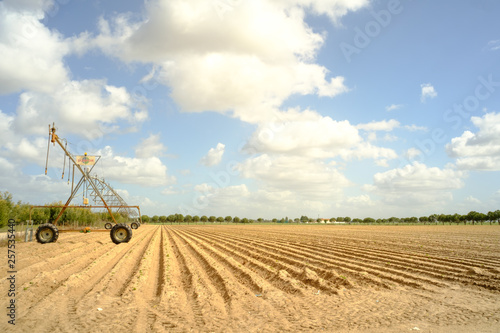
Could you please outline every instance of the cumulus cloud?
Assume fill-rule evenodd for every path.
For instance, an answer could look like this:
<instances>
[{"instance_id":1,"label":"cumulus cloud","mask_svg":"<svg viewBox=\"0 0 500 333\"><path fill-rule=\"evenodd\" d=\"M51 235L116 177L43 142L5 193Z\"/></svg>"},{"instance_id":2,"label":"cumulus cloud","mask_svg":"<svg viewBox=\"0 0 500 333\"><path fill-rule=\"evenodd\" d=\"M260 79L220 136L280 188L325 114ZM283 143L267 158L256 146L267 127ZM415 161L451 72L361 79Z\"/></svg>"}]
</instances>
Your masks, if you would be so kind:
<instances>
[{"instance_id":1,"label":"cumulus cloud","mask_svg":"<svg viewBox=\"0 0 500 333\"><path fill-rule=\"evenodd\" d=\"M221 143L218 143L216 147L217 148L211 148L208 152L200 161L200 163L206 166L213 166L218 164L221 162L225 149L225 145Z\"/></svg>"},{"instance_id":2,"label":"cumulus cloud","mask_svg":"<svg viewBox=\"0 0 500 333\"><path fill-rule=\"evenodd\" d=\"M291 94L311 94L332 97L348 90L341 76L331 76L327 68L314 63L314 59L326 36L311 29L305 21L306 10L335 19L351 10L356 10L366 5L369 1L268 1L262 0L237 2L222 14L213 3L200 0L185 1L177 0L170 1L159 0L146 3L145 19L139 21L124 14L118 15L108 21L102 19L99 24L100 33L95 37L85 33L72 42L82 52L95 46L111 55L119 57L126 62L152 62L158 66L158 80L171 87L171 96L184 111L197 112L208 110L231 113L244 121L257 123L268 119L268 114L279 107Z\"/></svg>"},{"instance_id":3,"label":"cumulus cloud","mask_svg":"<svg viewBox=\"0 0 500 333\"><path fill-rule=\"evenodd\" d=\"M285 153L300 156L305 156L321 158L333 157L338 155L342 149L347 149L352 147L362 141L356 128L347 121L336 121L329 117L324 117L313 111L308 110L301 112L297 110L290 110L287 112L283 112L277 115L275 121L264 123L259 126L247 143L243 149L251 153Z\"/></svg>"},{"instance_id":4,"label":"cumulus cloud","mask_svg":"<svg viewBox=\"0 0 500 333\"><path fill-rule=\"evenodd\" d=\"M128 122L134 126L147 118L147 112L134 99L125 88L108 85L104 80L85 80L81 81L68 81L64 83L52 94L30 91L21 94L16 117L13 124L17 132L33 134L46 134L48 122L54 122L67 133L74 133L90 139L100 137L116 129L115 123L121 120Z\"/></svg>"},{"instance_id":5,"label":"cumulus cloud","mask_svg":"<svg viewBox=\"0 0 500 333\"><path fill-rule=\"evenodd\" d=\"M265 189L260 189L252 191L244 184L222 187L218 187L203 183L194 187L198 195L193 201L193 205L189 208L189 212L193 211L198 214L211 215L217 215L221 210L227 214L233 216L256 218L262 217L267 218L291 216L299 216L302 214L316 214L327 210L333 206L332 200L316 200L318 199L299 196L293 191L289 190Z\"/></svg>"},{"instance_id":6,"label":"cumulus cloud","mask_svg":"<svg viewBox=\"0 0 500 333\"><path fill-rule=\"evenodd\" d=\"M346 177L335 168L327 164L321 160L297 156L292 157L288 156L273 156L266 154L261 155L247 160L237 166L237 168L243 178L249 178L257 180L263 189L269 191L288 191L293 193L298 197L305 199L332 199L342 197L343 189L351 184Z\"/></svg>"},{"instance_id":7,"label":"cumulus cloud","mask_svg":"<svg viewBox=\"0 0 500 333\"><path fill-rule=\"evenodd\" d=\"M457 158L457 166L464 169L497 171L500 170L500 113L491 112L486 114L482 117L472 117L471 122L479 129L477 133L466 131L459 137L453 138L446 148L449 156Z\"/></svg>"},{"instance_id":8,"label":"cumulus cloud","mask_svg":"<svg viewBox=\"0 0 500 333\"><path fill-rule=\"evenodd\" d=\"M164 152L167 148L160 141L160 134L155 135L151 134L149 137L141 141L141 143L136 147L135 152L135 156L139 158L143 158L156 157L162 156Z\"/></svg>"},{"instance_id":9,"label":"cumulus cloud","mask_svg":"<svg viewBox=\"0 0 500 333\"><path fill-rule=\"evenodd\" d=\"M416 157L422 155L422 151L420 149L414 148L413 147L409 149L404 154L407 159L411 161Z\"/></svg>"},{"instance_id":10,"label":"cumulus cloud","mask_svg":"<svg viewBox=\"0 0 500 333\"><path fill-rule=\"evenodd\" d=\"M102 176L107 179L114 180L128 184L136 184L146 186L163 186L175 183L175 177L168 175L167 168L158 157L152 156L143 158L119 156L114 154L111 146L107 146L103 149L98 151L98 155L103 155L100 162L101 166L97 171L103 172Z\"/></svg>"},{"instance_id":11,"label":"cumulus cloud","mask_svg":"<svg viewBox=\"0 0 500 333\"><path fill-rule=\"evenodd\" d=\"M428 205L433 206L445 203L452 199L452 191L464 187L463 179L468 175L464 172L450 168L441 169L436 167L428 167L423 163L415 162L402 168L399 168L380 173L375 174L373 185L364 186L366 190L382 197L383 201L389 204L398 205L410 205L419 206Z\"/></svg>"},{"instance_id":12,"label":"cumulus cloud","mask_svg":"<svg viewBox=\"0 0 500 333\"><path fill-rule=\"evenodd\" d=\"M368 159L381 160L381 166L387 166L385 161L397 158L397 154L393 149L375 146L367 142L363 142L356 145L356 146L349 150L345 149L340 152L340 156L345 160L360 159Z\"/></svg>"},{"instance_id":13,"label":"cumulus cloud","mask_svg":"<svg viewBox=\"0 0 500 333\"><path fill-rule=\"evenodd\" d=\"M66 183L60 181L60 178L56 181L47 176L38 174L34 175L24 175L19 165L0 156L0 191L8 191L15 195L15 200L19 200L33 204L43 204L61 200L65 195L69 195L70 189Z\"/></svg>"},{"instance_id":14,"label":"cumulus cloud","mask_svg":"<svg viewBox=\"0 0 500 333\"><path fill-rule=\"evenodd\" d=\"M2 57L0 64L0 94L8 94L27 89L42 92L53 92L57 86L68 80L69 75L63 61L64 56L69 53L69 49L63 38L58 32L50 30L39 21L45 16L43 10L50 5L49 1L6 1L0 2L0 53Z\"/></svg>"},{"instance_id":15,"label":"cumulus cloud","mask_svg":"<svg viewBox=\"0 0 500 333\"><path fill-rule=\"evenodd\" d=\"M434 87L429 83L425 83L427 84L421 84L421 102L424 103L425 103L427 99L431 99L437 97L438 94L437 93Z\"/></svg>"},{"instance_id":16,"label":"cumulus cloud","mask_svg":"<svg viewBox=\"0 0 500 333\"><path fill-rule=\"evenodd\" d=\"M345 199L345 203L357 208L362 207L371 207L375 205L375 202L371 199L369 195L366 194L362 195L353 197L349 197Z\"/></svg>"}]
</instances>

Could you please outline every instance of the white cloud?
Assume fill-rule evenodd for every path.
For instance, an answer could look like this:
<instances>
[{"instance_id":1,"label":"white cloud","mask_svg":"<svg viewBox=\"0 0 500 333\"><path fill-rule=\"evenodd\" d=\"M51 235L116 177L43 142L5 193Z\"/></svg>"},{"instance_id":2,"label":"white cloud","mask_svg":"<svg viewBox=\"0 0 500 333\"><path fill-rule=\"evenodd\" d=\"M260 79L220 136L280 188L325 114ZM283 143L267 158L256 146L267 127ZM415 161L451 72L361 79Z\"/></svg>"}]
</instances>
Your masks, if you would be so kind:
<instances>
[{"instance_id":1,"label":"white cloud","mask_svg":"<svg viewBox=\"0 0 500 333\"><path fill-rule=\"evenodd\" d=\"M422 151L416 148L411 148L406 151L405 156L408 160L412 161L415 157L422 155Z\"/></svg>"},{"instance_id":2,"label":"white cloud","mask_svg":"<svg viewBox=\"0 0 500 333\"><path fill-rule=\"evenodd\" d=\"M0 156L0 191L8 191L14 195L14 201L20 200L32 204L41 204L64 200L66 199L70 192L70 186L65 182L60 180L60 173L58 179L53 181L50 177L43 175L29 175L23 174L19 165Z\"/></svg>"},{"instance_id":3,"label":"white cloud","mask_svg":"<svg viewBox=\"0 0 500 333\"><path fill-rule=\"evenodd\" d=\"M421 102L424 103L425 103L427 99L431 98L435 98L438 95L431 83L427 83L425 84L421 84Z\"/></svg>"},{"instance_id":4,"label":"white cloud","mask_svg":"<svg viewBox=\"0 0 500 333\"><path fill-rule=\"evenodd\" d=\"M308 110L301 112L297 110L290 110L278 114L275 121L261 124L254 133L244 148L245 151L252 153L283 153L300 156L305 156L321 158L333 157L338 155L342 149L348 149L354 146L362 140L356 128L347 121L336 121L329 117L324 117L313 111Z\"/></svg>"},{"instance_id":5,"label":"white cloud","mask_svg":"<svg viewBox=\"0 0 500 333\"><path fill-rule=\"evenodd\" d=\"M367 131L391 131L396 128L400 127L400 123L396 120L392 119L389 120L377 121L370 122L372 123L362 124L357 124L356 128Z\"/></svg>"},{"instance_id":6,"label":"white cloud","mask_svg":"<svg viewBox=\"0 0 500 333\"><path fill-rule=\"evenodd\" d=\"M43 17L45 11L50 9L54 4L54 0L3 0L4 5L10 10L18 12L27 12L34 13L38 16Z\"/></svg>"},{"instance_id":7,"label":"white cloud","mask_svg":"<svg viewBox=\"0 0 500 333\"><path fill-rule=\"evenodd\" d=\"M48 123L55 122L57 127L67 133L75 133L90 139L100 138L104 135L117 129L115 125L117 121L124 120L133 125L142 122L145 118L146 111L142 109L124 87L108 86L104 80L84 80L82 81L69 81L64 83L54 92L50 94L30 91L21 94L16 117L13 124L17 132L46 135Z\"/></svg>"},{"instance_id":8,"label":"white cloud","mask_svg":"<svg viewBox=\"0 0 500 333\"><path fill-rule=\"evenodd\" d=\"M333 206L335 198L320 200L313 198L304 197L291 190L267 189L259 189L252 192L245 184L223 187L212 186L205 183L194 186L199 195L193 201L194 204L189 208L197 214L218 215L223 210L225 215L253 218L279 218L287 216L292 217L303 215L315 215L321 212L325 212Z\"/></svg>"},{"instance_id":9,"label":"white cloud","mask_svg":"<svg viewBox=\"0 0 500 333\"><path fill-rule=\"evenodd\" d=\"M402 104L391 104L391 105L386 107L386 111L392 111L400 109L404 107L404 105Z\"/></svg>"},{"instance_id":10,"label":"white cloud","mask_svg":"<svg viewBox=\"0 0 500 333\"><path fill-rule=\"evenodd\" d=\"M164 152L167 148L160 141L160 134L155 135L151 134L149 137L141 141L141 143L136 147L135 152L135 156L139 158L143 158L156 157L162 156Z\"/></svg>"},{"instance_id":11,"label":"white cloud","mask_svg":"<svg viewBox=\"0 0 500 333\"><path fill-rule=\"evenodd\" d=\"M498 171L500 168L500 113L491 112L481 117L472 117L471 121L479 130L476 134L466 130L460 137L453 138L446 148L449 156L458 158L456 163L458 167L465 169Z\"/></svg>"},{"instance_id":12,"label":"white cloud","mask_svg":"<svg viewBox=\"0 0 500 333\"><path fill-rule=\"evenodd\" d=\"M331 97L347 91L343 76L331 77L327 68L314 63L314 59L326 36L315 32L305 22L305 10L327 15L334 20L351 10L356 10L366 5L368 1L271 1L262 0L238 2L222 15L213 3L200 0L184 1L179 0L146 2L145 20L138 22L124 13L109 21L101 20L99 36L82 35L72 43L80 51L98 46L105 52L126 62L152 62L158 66L158 80L169 86L173 100L185 111L198 112L208 110L226 113L230 112L244 121L256 123L268 120L268 114L273 112L292 94L314 94Z\"/></svg>"},{"instance_id":13,"label":"white cloud","mask_svg":"<svg viewBox=\"0 0 500 333\"><path fill-rule=\"evenodd\" d=\"M395 169L382 173L375 174L373 185L369 185L365 186L365 190L382 197L382 200L388 204L414 207L427 205L431 207L449 202L452 198L452 191L464 187L463 179L468 175L462 171L446 168L442 169L435 167L429 167L417 161L402 168Z\"/></svg>"},{"instance_id":14,"label":"white cloud","mask_svg":"<svg viewBox=\"0 0 500 333\"><path fill-rule=\"evenodd\" d=\"M355 11L364 7L369 4L369 0L277 0L278 3L286 8L290 9L296 7L294 6L299 6L303 8L311 8L312 12L319 15L327 15L333 22L337 22L339 18L345 15L350 11Z\"/></svg>"},{"instance_id":15,"label":"white cloud","mask_svg":"<svg viewBox=\"0 0 500 333\"><path fill-rule=\"evenodd\" d=\"M99 176L112 180L118 181L122 183L133 184L138 184L144 186L163 186L171 184L176 181L175 177L167 175L167 168L158 157L154 156L142 158L134 158L115 155L111 147L107 145L103 150L99 151L97 155L102 155L99 168L96 168L96 172L100 172Z\"/></svg>"},{"instance_id":16,"label":"white cloud","mask_svg":"<svg viewBox=\"0 0 500 333\"><path fill-rule=\"evenodd\" d=\"M333 200L342 196L343 189L351 183L335 168L326 164L321 160L297 156L271 156L263 153L263 155L249 159L237 166L237 168L243 178L249 178L257 180L261 189L271 192L291 192L298 198L310 200Z\"/></svg>"},{"instance_id":17,"label":"white cloud","mask_svg":"<svg viewBox=\"0 0 500 333\"><path fill-rule=\"evenodd\" d=\"M371 199L369 195L365 194L359 196L346 198L345 203L353 206L359 208L360 206L365 207L371 207L375 205L375 202Z\"/></svg>"},{"instance_id":18,"label":"white cloud","mask_svg":"<svg viewBox=\"0 0 500 333\"><path fill-rule=\"evenodd\" d=\"M11 127L15 117L2 112L2 110L0 110L0 147L7 142L8 142L8 139L12 137Z\"/></svg>"},{"instance_id":19,"label":"white cloud","mask_svg":"<svg viewBox=\"0 0 500 333\"><path fill-rule=\"evenodd\" d=\"M200 161L200 163L206 166L213 166L218 164L221 162L225 149L225 145L221 143L218 143L216 147L217 148L211 148L208 152Z\"/></svg>"},{"instance_id":20,"label":"white cloud","mask_svg":"<svg viewBox=\"0 0 500 333\"><path fill-rule=\"evenodd\" d=\"M2 61L0 61L0 94L7 94L27 89L44 92L53 92L57 86L68 79L68 71L64 64L63 59L69 52L69 48L59 33L48 29L40 21L44 16L43 9L48 6L47 1L2 1L0 5L0 54L2 54Z\"/></svg>"},{"instance_id":21,"label":"white cloud","mask_svg":"<svg viewBox=\"0 0 500 333\"><path fill-rule=\"evenodd\" d=\"M389 148L380 147L374 146L367 142L362 142L357 145L352 149L346 150L342 150L340 153L343 159L347 160L356 159L372 159L377 160L379 159L388 160L397 158L397 155L395 151ZM385 166L386 164L382 160L381 165Z\"/></svg>"}]
</instances>

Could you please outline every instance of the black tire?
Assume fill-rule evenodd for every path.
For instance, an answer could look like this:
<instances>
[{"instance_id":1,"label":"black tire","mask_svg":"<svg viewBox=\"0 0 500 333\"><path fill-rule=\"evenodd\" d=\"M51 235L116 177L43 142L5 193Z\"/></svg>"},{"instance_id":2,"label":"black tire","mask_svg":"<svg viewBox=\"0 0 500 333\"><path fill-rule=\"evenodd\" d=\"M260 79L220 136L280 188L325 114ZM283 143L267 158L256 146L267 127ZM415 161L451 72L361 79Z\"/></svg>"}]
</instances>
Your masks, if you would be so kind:
<instances>
[{"instance_id":1,"label":"black tire","mask_svg":"<svg viewBox=\"0 0 500 333\"><path fill-rule=\"evenodd\" d=\"M58 238L59 234L59 232L56 226L52 224L48 223L49 224L44 224L39 226L36 231L36 236L37 242L44 244L47 243L56 242Z\"/></svg>"},{"instance_id":2,"label":"black tire","mask_svg":"<svg viewBox=\"0 0 500 333\"><path fill-rule=\"evenodd\" d=\"M105 229L111 230L113 226L112 224L108 222L109 223L107 223L104 225Z\"/></svg>"},{"instance_id":3,"label":"black tire","mask_svg":"<svg viewBox=\"0 0 500 333\"><path fill-rule=\"evenodd\" d=\"M119 244L125 242L129 242L132 236L132 230L130 226L126 224L117 224L112 227L112 228L110 232L110 236L112 241L116 244Z\"/></svg>"},{"instance_id":4,"label":"black tire","mask_svg":"<svg viewBox=\"0 0 500 333\"><path fill-rule=\"evenodd\" d=\"M140 225L138 222L132 222L130 225L131 229L138 229Z\"/></svg>"}]
</instances>

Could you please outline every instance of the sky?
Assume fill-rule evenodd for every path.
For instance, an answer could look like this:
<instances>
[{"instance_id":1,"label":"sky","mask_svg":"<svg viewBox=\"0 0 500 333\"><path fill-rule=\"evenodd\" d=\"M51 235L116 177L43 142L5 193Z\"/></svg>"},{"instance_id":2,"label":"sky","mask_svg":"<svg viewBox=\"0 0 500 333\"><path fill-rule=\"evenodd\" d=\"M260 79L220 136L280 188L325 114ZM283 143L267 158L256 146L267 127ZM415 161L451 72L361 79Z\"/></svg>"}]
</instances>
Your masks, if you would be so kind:
<instances>
[{"instance_id":1,"label":"sky","mask_svg":"<svg viewBox=\"0 0 500 333\"><path fill-rule=\"evenodd\" d=\"M91 172L105 179L129 205L140 205L142 213L152 216L176 214L230 216L253 218L318 217L384 218L491 211L500 209L500 2L492 0L212 0L123 0L0 0L0 191L9 191L17 201L39 204L68 200L72 187L66 176L62 180L63 154L59 147L50 147L48 174L44 175L49 124L55 123L59 137L65 139L72 155L90 154L102 157ZM72 204L82 204L83 196L74 198Z\"/></svg>"}]
</instances>

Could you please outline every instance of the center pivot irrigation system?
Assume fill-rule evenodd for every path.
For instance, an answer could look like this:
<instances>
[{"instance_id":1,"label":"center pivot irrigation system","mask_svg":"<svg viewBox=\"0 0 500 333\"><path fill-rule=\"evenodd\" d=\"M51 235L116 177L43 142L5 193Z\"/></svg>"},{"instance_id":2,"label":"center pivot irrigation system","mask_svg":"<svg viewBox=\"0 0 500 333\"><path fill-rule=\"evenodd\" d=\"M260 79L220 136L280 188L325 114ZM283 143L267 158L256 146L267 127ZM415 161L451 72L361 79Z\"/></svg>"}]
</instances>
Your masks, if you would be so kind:
<instances>
[{"instance_id":1,"label":"center pivot irrigation system","mask_svg":"<svg viewBox=\"0 0 500 333\"><path fill-rule=\"evenodd\" d=\"M65 155L64 159L62 179L64 176L64 170L66 166L66 157L68 157L68 182L71 169L70 166L73 162L73 173L71 194L64 205L31 206L30 211L30 221L33 209L38 208L61 208L61 210L53 222L44 224L39 226L36 232L36 238L39 243L45 243L56 242L60 232L88 232L91 228L77 229L69 229L59 230L56 225L67 208L80 208L104 210L108 212L113 223L109 222L105 224L105 229L93 229L92 231L106 232L109 231L111 240L116 244L127 242L132 238L132 229L137 229L142 223L139 206L129 206L123 199L108 183L94 175L89 175L101 156L88 156L86 152L84 155L72 155L67 148L67 140L57 137L55 125L49 125L49 134L45 174L47 173L50 143L57 144L61 147ZM130 225L123 223L117 223L113 214L113 209L115 209L115 214L120 214L125 215L134 220ZM76 197L81 188L83 195L83 205L70 205L71 201ZM75 168L81 173L81 177L76 186L74 182L75 174ZM89 203L89 196L91 200Z\"/></svg>"}]
</instances>

